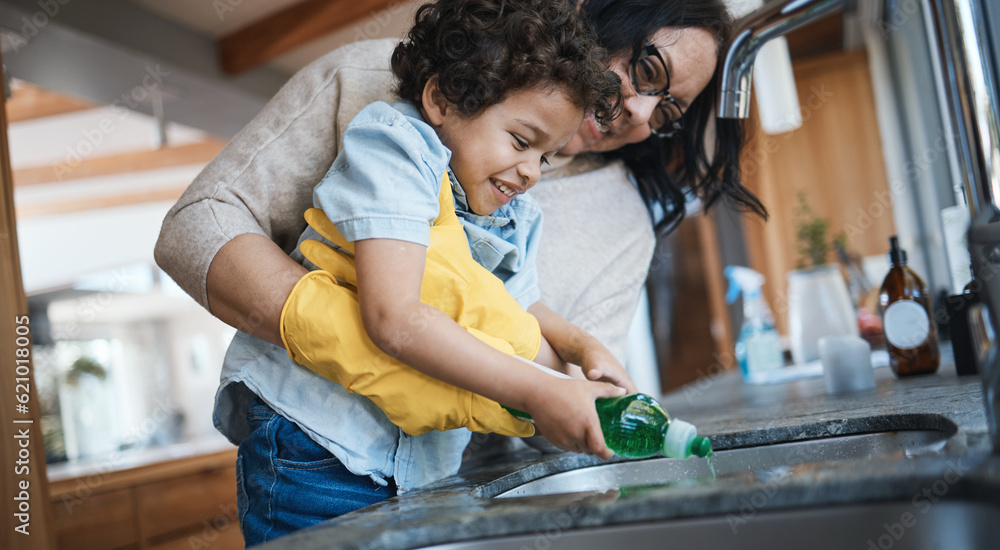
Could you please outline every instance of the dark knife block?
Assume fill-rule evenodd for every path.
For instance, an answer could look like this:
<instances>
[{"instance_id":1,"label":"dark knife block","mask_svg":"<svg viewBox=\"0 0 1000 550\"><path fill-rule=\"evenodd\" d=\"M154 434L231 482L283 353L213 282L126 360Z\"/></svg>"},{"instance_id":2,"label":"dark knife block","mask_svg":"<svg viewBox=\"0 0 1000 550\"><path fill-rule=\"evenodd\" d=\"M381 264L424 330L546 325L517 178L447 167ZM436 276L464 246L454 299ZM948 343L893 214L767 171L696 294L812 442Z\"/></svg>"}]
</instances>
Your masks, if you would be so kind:
<instances>
[{"instance_id":1,"label":"dark knife block","mask_svg":"<svg viewBox=\"0 0 1000 550\"><path fill-rule=\"evenodd\" d=\"M978 373L978 368L975 349L974 331L970 319L970 310L981 301L977 292L967 292L962 294L948 296L945 301L946 309L948 316L948 325L950 337L952 343L957 375L970 375Z\"/></svg>"}]
</instances>

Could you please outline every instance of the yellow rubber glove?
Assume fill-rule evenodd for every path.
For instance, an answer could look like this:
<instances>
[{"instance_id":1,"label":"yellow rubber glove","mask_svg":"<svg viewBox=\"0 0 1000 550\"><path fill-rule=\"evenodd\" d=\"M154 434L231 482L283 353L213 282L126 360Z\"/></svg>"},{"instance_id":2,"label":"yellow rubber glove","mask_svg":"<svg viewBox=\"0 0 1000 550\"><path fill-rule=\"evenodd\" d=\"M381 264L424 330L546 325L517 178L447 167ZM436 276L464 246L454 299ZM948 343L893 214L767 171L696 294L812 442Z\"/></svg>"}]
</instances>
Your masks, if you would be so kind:
<instances>
[{"instance_id":1,"label":"yellow rubber glove","mask_svg":"<svg viewBox=\"0 0 1000 550\"><path fill-rule=\"evenodd\" d=\"M282 311L281 324L282 337L291 359L352 391L367 396L386 413L389 420L411 435L463 427L479 432L525 437L534 433L532 425L509 414L496 402L428 376L390 357L371 342L363 326L357 296L352 244L344 240L321 210L312 208L306 215L308 223L322 235L343 249L339 251L317 241L304 241L301 245L302 254L323 270L311 272L295 286ZM432 228L421 292L422 301L442 311L486 343L506 353L532 359L537 352L541 337L536 319L521 308L500 281L472 258L463 228L455 214L450 183L445 174L439 198L441 213Z\"/></svg>"}]
</instances>

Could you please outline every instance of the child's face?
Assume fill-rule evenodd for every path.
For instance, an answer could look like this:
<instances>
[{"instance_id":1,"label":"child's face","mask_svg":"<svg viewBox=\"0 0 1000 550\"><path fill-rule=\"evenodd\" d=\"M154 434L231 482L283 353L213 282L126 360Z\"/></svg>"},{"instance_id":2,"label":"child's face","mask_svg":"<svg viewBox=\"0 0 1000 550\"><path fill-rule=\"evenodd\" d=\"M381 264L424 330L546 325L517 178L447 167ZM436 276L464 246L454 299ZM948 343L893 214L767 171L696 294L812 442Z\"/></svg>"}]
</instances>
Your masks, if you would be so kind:
<instances>
[{"instance_id":1,"label":"child's face","mask_svg":"<svg viewBox=\"0 0 1000 550\"><path fill-rule=\"evenodd\" d=\"M451 167L466 194L470 209L477 214L488 215L510 202L513 197L530 189L539 179L542 162L564 146L576 132L583 120L583 111L574 105L561 90L546 88L529 88L510 93L503 101L488 108L475 117L465 117L450 105L430 107L431 121L443 143L452 151Z\"/></svg>"}]
</instances>

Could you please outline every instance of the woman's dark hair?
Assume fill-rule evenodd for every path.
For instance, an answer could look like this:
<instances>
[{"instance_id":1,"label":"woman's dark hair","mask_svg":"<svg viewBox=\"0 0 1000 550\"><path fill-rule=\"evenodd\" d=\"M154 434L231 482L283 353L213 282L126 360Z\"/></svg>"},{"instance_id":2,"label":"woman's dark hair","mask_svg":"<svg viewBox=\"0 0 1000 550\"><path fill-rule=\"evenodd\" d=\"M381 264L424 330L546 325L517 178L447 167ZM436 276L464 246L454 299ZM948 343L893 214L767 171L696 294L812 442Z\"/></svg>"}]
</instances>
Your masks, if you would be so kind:
<instances>
[{"instance_id":1,"label":"woman's dark hair","mask_svg":"<svg viewBox=\"0 0 1000 550\"><path fill-rule=\"evenodd\" d=\"M621 158L637 180L640 193L649 208L661 205L666 216L656 226L657 233L665 233L675 228L685 215L686 193L692 192L701 199L706 210L722 198L741 210L755 213L767 219L766 207L741 183L739 156L744 143L745 129L741 119L714 119L712 115L719 97L722 65L721 58L715 73L703 92L694 100L683 115L684 130L674 138L660 138L655 136L636 144L631 144L604 155L609 158ZM731 18L722 0L583 0L582 10L592 24L601 45L612 55L631 59L656 32L665 27L706 29L715 37L719 52L724 52L730 38ZM706 129L714 121L714 144L705 144Z\"/></svg>"},{"instance_id":2,"label":"woman's dark hair","mask_svg":"<svg viewBox=\"0 0 1000 550\"><path fill-rule=\"evenodd\" d=\"M445 98L466 116L472 116L503 100L508 93L533 86L553 87L562 91L580 108L602 120L609 120L618 114L621 105L620 78L608 68L609 61L606 50L598 45L588 24L568 0L439 0L420 7L406 39L397 46L391 58L392 70L398 81L395 91L399 97L418 102L428 80L437 74L439 87Z\"/></svg>"}]
</instances>

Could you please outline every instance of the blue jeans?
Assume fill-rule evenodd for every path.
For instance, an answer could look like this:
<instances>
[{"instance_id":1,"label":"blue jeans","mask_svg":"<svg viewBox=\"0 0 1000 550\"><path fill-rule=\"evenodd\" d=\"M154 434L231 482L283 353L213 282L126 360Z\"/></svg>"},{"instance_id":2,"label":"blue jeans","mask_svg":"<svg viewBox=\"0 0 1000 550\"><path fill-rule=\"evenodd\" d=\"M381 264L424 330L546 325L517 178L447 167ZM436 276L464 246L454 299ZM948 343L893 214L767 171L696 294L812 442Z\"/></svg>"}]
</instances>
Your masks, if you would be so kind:
<instances>
[{"instance_id":1,"label":"blue jeans","mask_svg":"<svg viewBox=\"0 0 1000 550\"><path fill-rule=\"evenodd\" d=\"M368 477L355 475L327 450L317 444L295 425L257 398L246 411L251 432L239 445L237 457L237 503L241 530L247 547L260 544L297 530L378 502L396 495L396 488L391 479L387 487L381 487Z\"/></svg>"}]
</instances>

